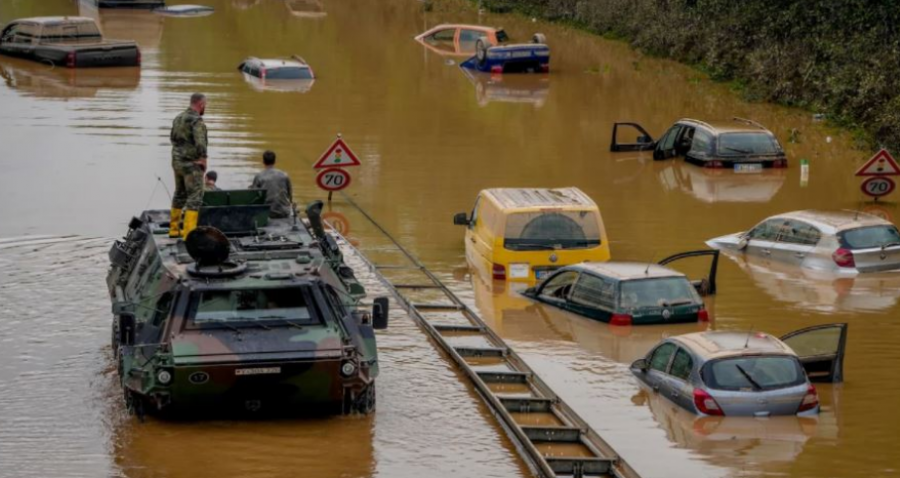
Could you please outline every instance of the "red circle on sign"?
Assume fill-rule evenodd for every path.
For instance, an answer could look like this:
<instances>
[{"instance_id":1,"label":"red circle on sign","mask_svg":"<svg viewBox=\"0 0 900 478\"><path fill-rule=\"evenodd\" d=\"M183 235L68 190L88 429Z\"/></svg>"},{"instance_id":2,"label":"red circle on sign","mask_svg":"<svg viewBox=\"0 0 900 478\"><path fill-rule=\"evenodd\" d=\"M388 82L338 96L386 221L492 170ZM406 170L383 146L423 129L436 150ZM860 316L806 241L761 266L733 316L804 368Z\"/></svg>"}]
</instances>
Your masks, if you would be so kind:
<instances>
[{"instance_id":1,"label":"red circle on sign","mask_svg":"<svg viewBox=\"0 0 900 478\"><path fill-rule=\"evenodd\" d=\"M895 183L891 178L885 177L871 177L862 182L861 187L862 192L867 195L873 197L880 197L891 193L895 188Z\"/></svg>"},{"instance_id":2,"label":"red circle on sign","mask_svg":"<svg viewBox=\"0 0 900 478\"><path fill-rule=\"evenodd\" d=\"M338 168L328 168L319 172L316 178L317 185L322 189L328 191L337 191L346 188L351 183L351 178L348 172Z\"/></svg>"},{"instance_id":3,"label":"red circle on sign","mask_svg":"<svg viewBox=\"0 0 900 478\"><path fill-rule=\"evenodd\" d=\"M346 236L350 231L350 227L349 222L345 216L340 213L331 211L322 214L322 219L325 221L341 235Z\"/></svg>"}]
</instances>

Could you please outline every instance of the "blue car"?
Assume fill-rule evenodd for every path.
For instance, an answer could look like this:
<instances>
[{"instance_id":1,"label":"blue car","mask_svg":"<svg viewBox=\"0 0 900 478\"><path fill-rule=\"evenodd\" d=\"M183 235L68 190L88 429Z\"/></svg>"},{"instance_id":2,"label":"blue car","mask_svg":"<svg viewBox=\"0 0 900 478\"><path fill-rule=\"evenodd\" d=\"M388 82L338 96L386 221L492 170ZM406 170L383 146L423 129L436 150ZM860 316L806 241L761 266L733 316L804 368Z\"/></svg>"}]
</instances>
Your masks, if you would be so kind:
<instances>
[{"instance_id":1,"label":"blue car","mask_svg":"<svg viewBox=\"0 0 900 478\"><path fill-rule=\"evenodd\" d=\"M546 43L545 37L541 34L535 34L531 43L492 45L484 39L478 39L476 43L476 55L459 65L464 68L491 73L549 73L550 50Z\"/></svg>"}]
</instances>

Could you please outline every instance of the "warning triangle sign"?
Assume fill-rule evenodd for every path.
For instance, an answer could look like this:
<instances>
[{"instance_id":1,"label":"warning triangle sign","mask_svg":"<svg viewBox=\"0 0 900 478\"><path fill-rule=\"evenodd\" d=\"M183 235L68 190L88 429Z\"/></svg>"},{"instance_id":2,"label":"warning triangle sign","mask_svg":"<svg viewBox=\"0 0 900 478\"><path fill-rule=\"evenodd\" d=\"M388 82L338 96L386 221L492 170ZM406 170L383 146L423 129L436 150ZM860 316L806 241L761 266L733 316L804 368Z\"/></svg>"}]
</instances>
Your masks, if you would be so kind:
<instances>
[{"instance_id":1,"label":"warning triangle sign","mask_svg":"<svg viewBox=\"0 0 900 478\"><path fill-rule=\"evenodd\" d=\"M887 150L883 149L877 153L861 167L856 172L855 176L895 176L900 175L900 166L894 158L889 154Z\"/></svg>"},{"instance_id":2,"label":"warning triangle sign","mask_svg":"<svg viewBox=\"0 0 900 478\"><path fill-rule=\"evenodd\" d=\"M339 135L338 137L313 166L313 169L322 169L336 167L359 166L361 164L357 157L342 139Z\"/></svg>"}]
</instances>

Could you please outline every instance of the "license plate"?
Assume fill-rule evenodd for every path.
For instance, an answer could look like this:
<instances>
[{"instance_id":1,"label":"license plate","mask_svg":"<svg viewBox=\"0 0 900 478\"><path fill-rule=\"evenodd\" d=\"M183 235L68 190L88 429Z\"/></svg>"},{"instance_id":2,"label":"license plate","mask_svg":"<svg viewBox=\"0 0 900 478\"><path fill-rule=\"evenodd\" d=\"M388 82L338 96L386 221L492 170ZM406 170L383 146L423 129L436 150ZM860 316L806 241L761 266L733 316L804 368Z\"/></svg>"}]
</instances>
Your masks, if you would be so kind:
<instances>
[{"instance_id":1,"label":"license plate","mask_svg":"<svg viewBox=\"0 0 900 478\"><path fill-rule=\"evenodd\" d=\"M549 270L537 270L536 272L535 270L536 279L541 279L545 277L551 273L553 271Z\"/></svg>"},{"instance_id":2,"label":"license plate","mask_svg":"<svg viewBox=\"0 0 900 478\"><path fill-rule=\"evenodd\" d=\"M253 368L235 369L235 375L239 376L250 375L275 374L281 373L281 367L262 367L260 368Z\"/></svg>"},{"instance_id":3,"label":"license plate","mask_svg":"<svg viewBox=\"0 0 900 478\"><path fill-rule=\"evenodd\" d=\"M761 163L735 163L734 166L734 172L760 172L763 168Z\"/></svg>"},{"instance_id":4,"label":"license plate","mask_svg":"<svg viewBox=\"0 0 900 478\"><path fill-rule=\"evenodd\" d=\"M511 57L514 58L525 58L533 56L532 52L530 51L515 51L511 52Z\"/></svg>"},{"instance_id":5,"label":"license plate","mask_svg":"<svg viewBox=\"0 0 900 478\"><path fill-rule=\"evenodd\" d=\"M529 274L530 268L528 263L510 263L510 278L528 278Z\"/></svg>"}]
</instances>

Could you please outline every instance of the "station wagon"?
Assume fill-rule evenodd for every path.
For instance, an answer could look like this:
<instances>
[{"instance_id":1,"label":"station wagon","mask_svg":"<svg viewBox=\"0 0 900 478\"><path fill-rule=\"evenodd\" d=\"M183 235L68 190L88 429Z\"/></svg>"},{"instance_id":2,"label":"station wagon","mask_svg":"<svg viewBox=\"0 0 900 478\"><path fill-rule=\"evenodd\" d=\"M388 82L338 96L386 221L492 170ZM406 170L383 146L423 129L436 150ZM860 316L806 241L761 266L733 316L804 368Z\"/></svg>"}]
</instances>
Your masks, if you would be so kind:
<instances>
[{"instance_id":1,"label":"station wagon","mask_svg":"<svg viewBox=\"0 0 900 478\"><path fill-rule=\"evenodd\" d=\"M763 257L767 260L842 274L854 274L862 272L874 272L900 269L900 231L892 224L878 217L856 211L826 211L804 210L777 215L766 219L750 230L710 239L707 244L711 247L734 253Z\"/></svg>"},{"instance_id":2,"label":"station wagon","mask_svg":"<svg viewBox=\"0 0 900 478\"><path fill-rule=\"evenodd\" d=\"M628 262L582 263L562 268L536 286L525 290L522 294L533 299L586 317L615 325L640 325L685 323L709 320L709 316L699 292L714 293L717 256L715 251L693 251L663 261L667 263L680 258L708 254L714 257L709 277L695 284L690 281L686 275L659 264Z\"/></svg>"},{"instance_id":3,"label":"station wagon","mask_svg":"<svg viewBox=\"0 0 900 478\"><path fill-rule=\"evenodd\" d=\"M843 380L843 359L846 342L847 324L830 324L806 328L789 333L779 339L765 333L749 331L741 332L708 331L666 338L644 357L634 362L630 370L643 385L687 410L700 415L727 416L816 415L819 411L818 393L811 381L839 382Z\"/></svg>"},{"instance_id":4,"label":"station wagon","mask_svg":"<svg viewBox=\"0 0 900 478\"><path fill-rule=\"evenodd\" d=\"M694 119L681 119L668 129L659 140L654 140L642 126L636 123L614 123L610 150L614 152L633 151L653 151L653 160L661 160L683 157L686 162L709 168L726 168L733 169L737 172L753 172L768 168L780 168L787 167L787 159L784 151L774 134L755 121L739 118L728 121L707 122ZM635 143L619 142L619 134L627 135L627 130L636 135Z\"/></svg>"}]
</instances>

